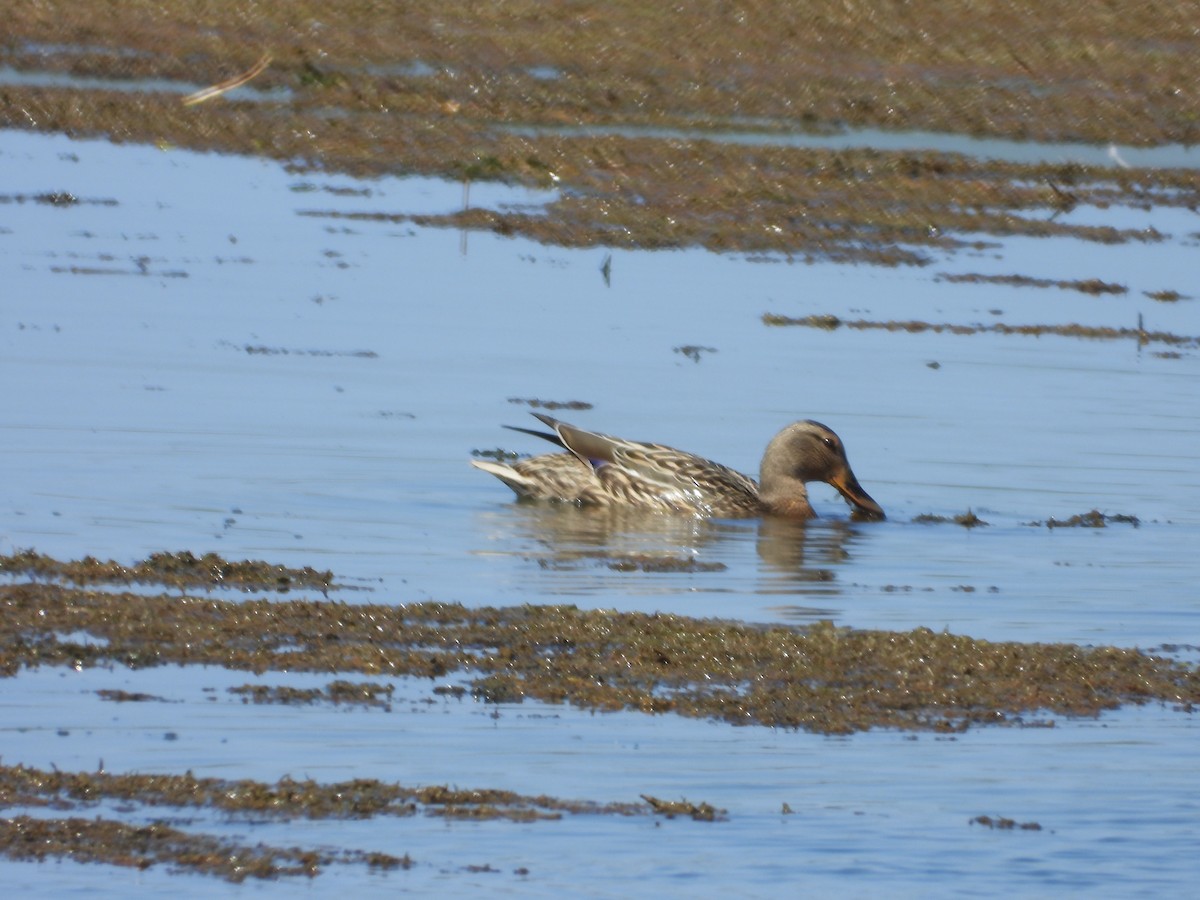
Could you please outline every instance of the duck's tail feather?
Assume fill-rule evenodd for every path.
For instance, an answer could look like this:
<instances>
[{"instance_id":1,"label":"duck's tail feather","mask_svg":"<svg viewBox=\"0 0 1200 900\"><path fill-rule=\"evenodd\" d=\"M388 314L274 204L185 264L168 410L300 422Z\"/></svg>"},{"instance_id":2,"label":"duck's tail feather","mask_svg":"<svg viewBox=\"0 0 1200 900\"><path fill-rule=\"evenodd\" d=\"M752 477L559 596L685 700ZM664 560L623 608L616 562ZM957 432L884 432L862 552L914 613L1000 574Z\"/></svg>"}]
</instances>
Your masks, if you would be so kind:
<instances>
[{"instance_id":1,"label":"duck's tail feather","mask_svg":"<svg viewBox=\"0 0 1200 900\"><path fill-rule=\"evenodd\" d=\"M566 450L566 446L558 434L554 432L546 432L517 426L505 425L501 427L523 433L544 439Z\"/></svg>"}]
</instances>

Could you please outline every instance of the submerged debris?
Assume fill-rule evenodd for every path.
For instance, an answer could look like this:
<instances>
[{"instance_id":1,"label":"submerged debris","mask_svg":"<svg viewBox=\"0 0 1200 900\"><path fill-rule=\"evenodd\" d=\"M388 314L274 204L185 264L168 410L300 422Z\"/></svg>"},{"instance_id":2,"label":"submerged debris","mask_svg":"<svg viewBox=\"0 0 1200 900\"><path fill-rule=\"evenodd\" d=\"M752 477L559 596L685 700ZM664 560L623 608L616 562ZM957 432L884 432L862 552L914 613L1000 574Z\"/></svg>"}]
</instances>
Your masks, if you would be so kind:
<instances>
[{"instance_id":1,"label":"submerged debris","mask_svg":"<svg viewBox=\"0 0 1200 900\"><path fill-rule=\"evenodd\" d=\"M186 106L196 105L219 96L244 85L255 78L265 70L271 61L270 53L265 53L253 67L238 75L184 97L181 102Z\"/></svg>"},{"instance_id":2,"label":"submerged debris","mask_svg":"<svg viewBox=\"0 0 1200 900\"><path fill-rule=\"evenodd\" d=\"M604 550L568 550L550 558L539 557L535 560L542 569L560 570L576 568L582 562L586 561L618 572L675 573L697 573L726 571L727 565L718 561L703 561L692 555L678 555L663 553L641 553L617 554Z\"/></svg>"},{"instance_id":3,"label":"submerged debris","mask_svg":"<svg viewBox=\"0 0 1200 900\"><path fill-rule=\"evenodd\" d=\"M726 571L727 565L718 561L706 562L691 556L678 557L659 554L634 554L617 557L609 557L606 562L607 567L615 571L627 572L638 571L649 573L669 572L680 573L713 572Z\"/></svg>"}]
</instances>

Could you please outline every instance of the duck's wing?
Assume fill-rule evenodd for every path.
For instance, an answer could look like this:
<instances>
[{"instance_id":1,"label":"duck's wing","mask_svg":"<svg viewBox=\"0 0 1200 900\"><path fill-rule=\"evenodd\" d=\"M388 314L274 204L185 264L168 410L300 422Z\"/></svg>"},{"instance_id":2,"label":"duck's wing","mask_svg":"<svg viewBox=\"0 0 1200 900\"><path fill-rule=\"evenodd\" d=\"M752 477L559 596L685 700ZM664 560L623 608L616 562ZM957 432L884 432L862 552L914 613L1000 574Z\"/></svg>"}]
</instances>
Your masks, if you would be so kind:
<instances>
[{"instance_id":1,"label":"duck's wing","mask_svg":"<svg viewBox=\"0 0 1200 900\"><path fill-rule=\"evenodd\" d=\"M530 429L529 433L549 439L568 450L582 461L597 469L607 465L621 465L621 447L632 445L632 442L579 428L544 414L536 412L532 414L554 431L553 437Z\"/></svg>"},{"instance_id":2,"label":"duck's wing","mask_svg":"<svg viewBox=\"0 0 1200 900\"><path fill-rule=\"evenodd\" d=\"M717 514L744 513L758 508L758 487L752 479L728 467L696 455L663 445L632 441L584 430L536 412L538 418L554 430L563 445L594 470L601 483L620 501L633 504L652 505Z\"/></svg>"}]
</instances>

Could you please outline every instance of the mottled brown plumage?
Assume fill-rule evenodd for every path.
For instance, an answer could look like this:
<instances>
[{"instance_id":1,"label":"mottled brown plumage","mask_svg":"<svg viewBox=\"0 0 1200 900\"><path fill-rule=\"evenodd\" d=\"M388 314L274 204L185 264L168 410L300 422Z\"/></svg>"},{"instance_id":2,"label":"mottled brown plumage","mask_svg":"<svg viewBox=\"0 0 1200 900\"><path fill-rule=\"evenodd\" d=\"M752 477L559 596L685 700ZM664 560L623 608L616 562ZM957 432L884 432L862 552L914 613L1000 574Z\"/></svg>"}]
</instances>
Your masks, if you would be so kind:
<instances>
[{"instance_id":1,"label":"mottled brown plumage","mask_svg":"<svg viewBox=\"0 0 1200 900\"><path fill-rule=\"evenodd\" d=\"M727 518L773 514L801 520L814 517L804 484L812 480L833 484L863 518L885 519L884 511L860 486L849 465L842 442L832 430L814 421L800 421L786 427L770 442L763 456L759 482L718 463L663 445L630 441L584 430L539 413L534 413L553 433L517 429L557 443L569 452L534 457L511 465L475 460L471 464L500 478L522 498L607 506L635 507L655 511Z\"/></svg>"}]
</instances>

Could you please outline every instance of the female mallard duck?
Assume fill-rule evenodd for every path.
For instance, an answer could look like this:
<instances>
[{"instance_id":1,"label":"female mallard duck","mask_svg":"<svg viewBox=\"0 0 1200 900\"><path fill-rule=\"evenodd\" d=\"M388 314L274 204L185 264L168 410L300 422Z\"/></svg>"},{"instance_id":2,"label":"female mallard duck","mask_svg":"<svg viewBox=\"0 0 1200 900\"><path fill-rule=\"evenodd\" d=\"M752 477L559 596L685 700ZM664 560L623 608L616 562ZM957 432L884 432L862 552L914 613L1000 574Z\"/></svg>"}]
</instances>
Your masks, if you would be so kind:
<instances>
[{"instance_id":1,"label":"female mallard duck","mask_svg":"<svg viewBox=\"0 0 1200 900\"><path fill-rule=\"evenodd\" d=\"M586 431L539 413L533 414L554 431L550 433L515 428L554 442L568 451L529 458L510 465L472 459L471 464L498 477L522 498L580 503L587 505L634 507L650 510L719 517L749 517L768 513L795 519L815 518L804 482L823 481L835 487L863 518L885 519L883 510L860 486L849 465L841 439L830 428L813 421L799 421L786 427L770 441L762 459L759 482L716 462L662 445L636 442Z\"/></svg>"}]
</instances>

